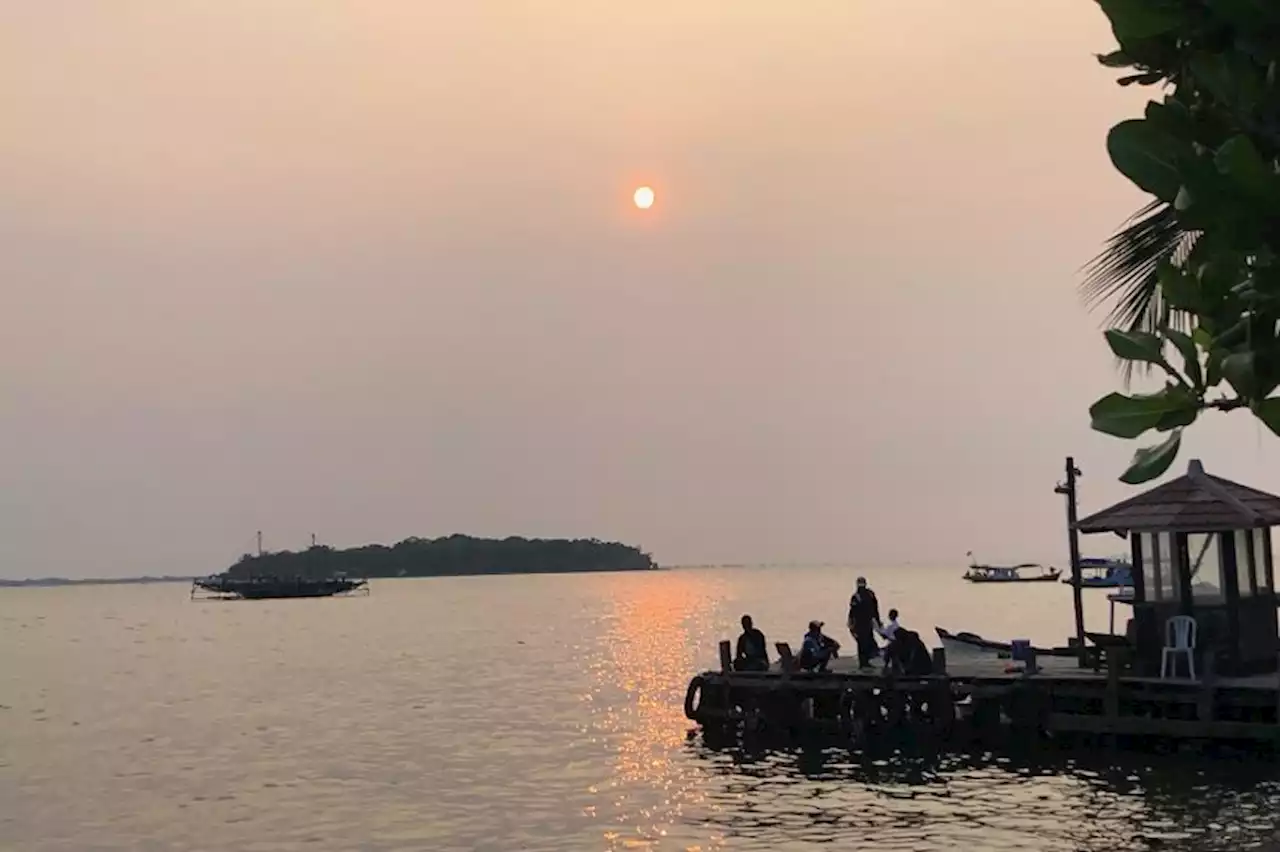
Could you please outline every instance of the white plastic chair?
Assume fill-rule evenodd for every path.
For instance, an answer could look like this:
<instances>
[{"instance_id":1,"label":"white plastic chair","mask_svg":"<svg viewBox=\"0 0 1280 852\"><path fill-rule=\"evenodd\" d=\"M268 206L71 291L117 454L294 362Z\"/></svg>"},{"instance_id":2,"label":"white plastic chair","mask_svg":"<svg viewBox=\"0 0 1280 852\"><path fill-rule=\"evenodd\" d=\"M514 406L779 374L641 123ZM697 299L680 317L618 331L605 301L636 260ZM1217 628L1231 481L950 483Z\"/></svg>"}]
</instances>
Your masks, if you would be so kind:
<instances>
[{"instance_id":1,"label":"white plastic chair","mask_svg":"<svg viewBox=\"0 0 1280 852\"><path fill-rule=\"evenodd\" d=\"M1194 653L1196 646L1197 623L1193 617L1185 615L1177 615L1166 620L1165 639L1165 646L1162 651L1161 678L1176 677L1178 655L1185 656L1190 679L1196 680Z\"/></svg>"}]
</instances>

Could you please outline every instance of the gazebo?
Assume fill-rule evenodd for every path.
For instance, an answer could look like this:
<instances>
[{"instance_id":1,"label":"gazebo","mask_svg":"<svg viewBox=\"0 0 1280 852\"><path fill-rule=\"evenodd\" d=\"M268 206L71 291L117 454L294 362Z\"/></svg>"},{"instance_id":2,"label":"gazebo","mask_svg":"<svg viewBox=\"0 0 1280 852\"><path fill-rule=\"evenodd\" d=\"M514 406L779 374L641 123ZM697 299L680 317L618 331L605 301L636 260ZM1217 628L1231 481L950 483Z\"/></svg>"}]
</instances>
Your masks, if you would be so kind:
<instances>
[{"instance_id":1,"label":"gazebo","mask_svg":"<svg viewBox=\"0 0 1280 852\"><path fill-rule=\"evenodd\" d=\"M1245 675L1277 670L1278 633L1271 528L1280 525L1280 497L1208 474L1198 460L1192 460L1186 474L1076 522L1076 530L1084 534L1111 532L1130 539L1134 572L1134 630L1131 636L1139 674L1159 671L1167 620L1176 615L1191 615L1197 622L1196 654L1203 660L1211 656L1214 671L1226 675Z\"/></svg>"}]
</instances>

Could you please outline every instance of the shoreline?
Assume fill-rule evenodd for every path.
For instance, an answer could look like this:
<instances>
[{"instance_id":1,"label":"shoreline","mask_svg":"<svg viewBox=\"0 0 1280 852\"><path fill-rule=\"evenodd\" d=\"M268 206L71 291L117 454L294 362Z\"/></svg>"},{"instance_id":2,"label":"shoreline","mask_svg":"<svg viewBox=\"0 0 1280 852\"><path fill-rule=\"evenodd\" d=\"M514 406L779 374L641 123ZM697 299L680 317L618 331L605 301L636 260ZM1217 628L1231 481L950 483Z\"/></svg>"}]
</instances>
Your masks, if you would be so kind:
<instances>
[{"instance_id":1,"label":"shoreline","mask_svg":"<svg viewBox=\"0 0 1280 852\"><path fill-rule=\"evenodd\" d=\"M78 579L57 577L14 580L0 579L0 589L13 588L53 588L73 586L136 585L148 585L170 583L189 583L200 578L196 576L166 576L155 577L97 578ZM662 565L649 568L619 568L527 570L519 571L502 570L386 576L373 576L365 578L370 580L431 579L457 577L510 576L582 574L597 573L639 573L666 570Z\"/></svg>"}]
</instances>

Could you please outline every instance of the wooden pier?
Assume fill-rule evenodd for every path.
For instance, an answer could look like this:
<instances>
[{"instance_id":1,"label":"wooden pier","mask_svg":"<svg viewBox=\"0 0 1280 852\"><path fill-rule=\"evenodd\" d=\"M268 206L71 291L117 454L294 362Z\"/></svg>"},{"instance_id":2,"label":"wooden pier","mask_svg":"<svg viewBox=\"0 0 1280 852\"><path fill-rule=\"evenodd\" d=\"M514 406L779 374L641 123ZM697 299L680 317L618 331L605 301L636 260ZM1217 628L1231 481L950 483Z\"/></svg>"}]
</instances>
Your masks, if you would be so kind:
<instances>
[{"instance_id":1,"label":"wooden pier","mask_svg":"<svg viewBox=\"0 0 1280 852\"><path fill-rule=\"evenodd\" d=\"M1078 655L1016 662L992 656L958 654L950 665L941 651L934 651L933 675L909 677L856 669L849 660L837 660L826 673L795 672L789 647L778 645L781 660L765 672L733 672L729 642L720 643L720 670L695 675L685 697L685 714L705 727L790 730L828 727L863 742L891 729L948 738L962 717L969 730L1013 729L1038 735L1099 735L1110 738L1165 738L1180 741L1238 741L1255 745L1280 743L1280 628L1272 533L1280 524L1280 497L1208 474L1198 460L1191 460L1186 474L1077 521L1074 459L1066 458L1066 483L1054 490L1066 496ZM1122 634L1085 633L1081 607L1078 535L1113 533L1129 540L1133 570L1133 592L1121 599L1134 610ZM1175 677L1171 663L1181 660L1189 677Z\"/></svg>"},{"instance_id":2,"label":"wooden pier","mask_svg":"<svg viewBox=\"0 0 1280 852\"><path fill-rule=\"evenodd\" d=\"M1217 677L1209 670L1198 679L1143 677L1127 674L1116 655L1100 670L1081 668L1074 658L1040 658L1031 674L1010 660L973 655L948 661L941 649L934 651L935 674L920 677L890 676L878 668L859 671L854 660L837 659L825 673L786 672L778 662L767 672L734 672L728 664L728 642L722 642L722 670L703 672L692 679L686 695L685 714L705 728L838 733L854 742L865 742L893 731L936 741L951 739L958 720L965 720L966 732L1016 731L1038 735L1090 734L1124 738L1232 741L1257 745L1280 743L1280 677L1275 673L1238 677Z\"/></svg>"}]
</instances>

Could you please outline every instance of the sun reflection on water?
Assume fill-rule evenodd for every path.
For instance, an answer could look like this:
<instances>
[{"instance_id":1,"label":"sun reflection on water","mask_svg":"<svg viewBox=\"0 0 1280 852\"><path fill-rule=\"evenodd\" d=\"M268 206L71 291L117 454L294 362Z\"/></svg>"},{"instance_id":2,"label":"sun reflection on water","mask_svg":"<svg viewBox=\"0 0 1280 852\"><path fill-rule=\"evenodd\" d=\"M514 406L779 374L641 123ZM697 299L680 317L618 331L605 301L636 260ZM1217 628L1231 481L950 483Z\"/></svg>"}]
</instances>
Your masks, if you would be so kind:
<instances>
[{"instance_id":1,"label":"sun reflection on water","mask_svg":"<svg viewBox=\"0 0 1280 852\"><path fill-rule=\"evenodd\" d=\"M596 786L602 800L596 814L606 824L602 833L608 849L622 850L676 848L662 843L674 826L685 823L685 809L718 810L718 805L707 797L701 771L694 765L674 759L681 752L690 724L683 715L683 695L689 673L705 663L706 649L697 647L697 637L704 636L719 618L716 589L702 578L672 574L669 582L660 584L635 583L622 574L611 578L607 598L613 601L613 616L597 659L590 662L594 686L590 695L592 736L602 738L614 754L612 777ZM684 850L711 850L723 847L723 835L717 832L699 845L678 845Z\"/></svg>"}]
</instances>

